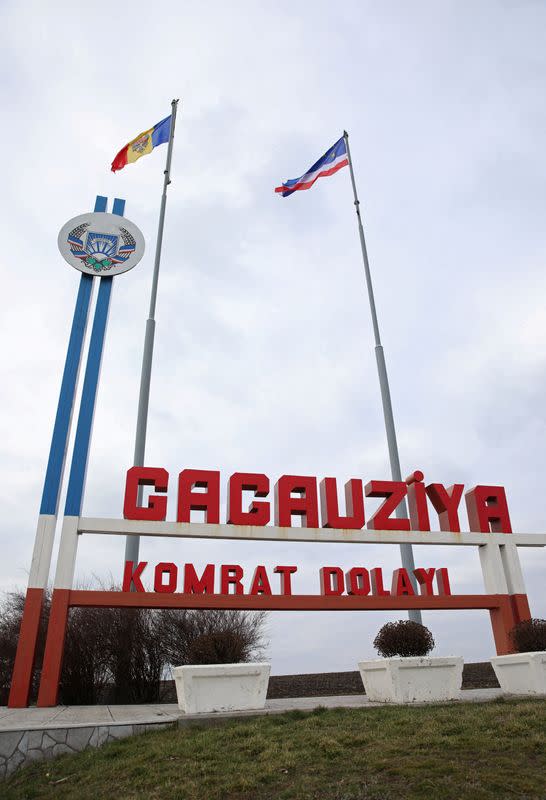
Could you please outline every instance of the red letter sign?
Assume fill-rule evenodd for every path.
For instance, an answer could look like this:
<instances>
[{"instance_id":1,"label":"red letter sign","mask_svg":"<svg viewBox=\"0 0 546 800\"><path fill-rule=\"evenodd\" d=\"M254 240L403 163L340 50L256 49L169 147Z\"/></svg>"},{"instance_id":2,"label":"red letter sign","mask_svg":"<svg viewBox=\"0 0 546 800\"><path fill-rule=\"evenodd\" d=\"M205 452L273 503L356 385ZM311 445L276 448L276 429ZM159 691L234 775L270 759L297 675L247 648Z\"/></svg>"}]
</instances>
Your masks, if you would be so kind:
<instances>
[{"instance_id":1,"label":"red letter sign","mask_svg":"<svg viewBox=\"0 0 546 800\"><path fill-rule=\"evenodd\" d=\"M178 511L177 522L191 522L191 510L201 510L205 512L205 522L218 525L220 516L220 475L219 471L184 469L179 476ZM194 492L193 488L205 488L206 492Z\"/></svg>"},{"instance_id":2,"label":"red letter sign","mask_svg":"<svg viewBox=\"0 0 546 800\"><path fill-rule=\"evenodd\" d=\"M426 488L423 482L424 475L419 469L406 478L408 502L411 526L411 529L417 531L430 531L430 522L427 504Z\"/></svg>"},{"instance_id":3,"label":"red letter sign","mask_svg":"<svg viewBox=\"0 0 546 800\"><path fill-rule=\"evenodd\" d=\"M240 595L244 594L243 586L241 580L243 576L243 568L239 565L221 565L221 594L230 594L229 588L232 584L235 588L235 594Z\"/></svg>"},{"instance_id":4,"label":"red letter sign","mask_svg":"<svg viewBox=\"0 0 546 800\"><path fill-rule=\"evenodd\" d=\"M280 574L281 578L281 595L292 595L291 575L297 571L297 566L287 566L279 565L274 568L274 572Z\"/></svg>"},{"instance_id":5,"label":"red letter sign","mask_svg":"<svg viewBox=\"0 0 546 800\"><path fill-rule=\"evenodd\" d=\"M458 514L458 508L464 488L464 484L455 484L447 489L442 484L434 483L427 486L426 491L439 517L440 529L443 531L460 532L460 526Z\"/></svg>"},{"instance_id":6,"label":"red letter sign","mask_svg":"<svg viewBox=\"0 0 546 800\"><path fill-rule=\"evenodd\" d=\"M169 562L161 562L156 565L154 576L154 591L161 593L171 593L175 592L177 587L178 571L176 564ZM163 583L163 575L168 574L168 579L167 583Z\"/></svg>"},{"instance_id":7,"label":"red letter sign","mask_svg":"<svg viewBox=\"0 0 546 800\"><path fill-rule=\"evenodd\" d=\"M488 533L495 532L512 533L511 524L504 487L491 486L477 486L465 494L465 499L468 513L470 530Z\"/></svg>"},{"instance_id":8,"label":"red letter sign","mask_svg":"<svg viewBox=\"0 0 546 800\"><path fill-rule=\"evenodd\" d=\"M386 498L374 515L370 519L366 527L375 530L395 530L410 531L410 520L406 518L393 518L390 516L397 508L406 495L406 483L399 481L382 481L372 480L365 486L365 493L367 497L384 497Z\"/></svg>"},{"instance_id":9,"label":"red letter sign","mask_svg":"<svg viewBox=\"0 0 546 800\"><path fill-rule=\"evenodd\" d=\"M360 595L365 596L369 594L370 590L370 577L367 569L363 567L354 567L346 573L346 579L347 591L349 595Z\"/></svg>"},{"instance_id":10,"label":"red letter sign","mask_svg":"<svg viewBox=\"0 0 546 800\"><path fill-rule=\"evenodd\" d=\"M376 596L389 596L390 592L384 589L382 569L380 568L373 568L370 572L371 583L372 589L372 594Z\"/></svg>"},{"instance_id":11,"label":"red letter sign","mask_svg":"<svg viewBox=\"0 0 546 800\"><path fill-rule=\"evenodd\" d=\"M403 595L412 596L416 594L411 583L407 570L404 568L394 570L392 579L391 594L394 596L405 596Z\"/></svg>"},{"instance_id":12,"label":"red letter sign","mask_svg":"<svg viewBox=\"0 0 546 800\"><path fill-rule=\"evenodd\" d=\"M342 595L345 589L344 574L340 567L322 567L319 572L320 576L320 580L321 594L327 596L336 595Z\"/></svg>"},{"instance_id":13,"label":"red letter sign","mask_svg":"<svg viewBox=\"0 0 546 800\"><path fill-rule=\"evenodd\" d=\"M184 571L184 594L193 593L200 594L205 593L210 594L214 594L214 578L215 568L214 564L207 564L200 579L198 577L193 564L186 564Z\"/></svg>"},{"instance_id":14,"label":"red letter sign","mask_svg":"<svg viewBox=\"0 0 546 800\"><path fill-rule=\"evenodd\" d=\"M433 568L428 569L420 568L414 569L414 574L420 587L421 596L433 596L434 594L433 581L436 570Z\"/></svg>"},{"instance_id":15,"label":"red letter sign","mask_svg":"<svg viewBox=\"0 0 546 800\"><path fill-rule=\"evenodd\" d=\"M249 595L254 596L263 594L268 595L272 595L271 587L270 584L265 566L261 565L256 567L251 584Z\"/></svg>"},{"instance_id":16,"label":"red letter sign","mask_svg":"<svg viewBox=\"0 0 546 800\"><path fill-rule=\"evenodd\" d=\"M136 592L144 592L145 589L141 581L140 577L148 562L139 562L134 570L134 562L130 561L126 561L125 563L122 587L122 591L127 592L131 591L131 584L133 584Z\"/></svg>"},{"instance_id":17,"label":"red letter sign","mask_svg":"<svg viewBox=\"0 0 546 800\"><path fill-rule=\"evenodd\" d=\"M167 497L162 497L155 495L150 496L146 507L137 506L139 486L153 486L157 492L167 492L169 475L166 469L134 466L128 470L127 474L123 513L125 519L155 521L162 521L166 519L167 503Z\"/></svg>"},{"instance_id":18,"label":"red letter sign","mask_svg":"<svg viewBox=\"0 0 546 800\"><path fill-rule=\"evenodd\" d=\"M355 529L361 529L365 523L362 480L352 479L345 484L345 492L347 516L339 516L339 510L337 492L337 482L335 478L324 478L320 483L320 490L322 517L322 526L328 528Z\"/></svg>"},{"instance_id":19,"label":"red letter sign","mask_svg":"<svg viewBox=\"0 0 546 800\"><path fill-rule=\"evenodd\" d=\"M293 514L302 517L302 527L319 528L317 486L315 477L283 475L275 485L275 524L281 527L291 527L291 518ZM300 497L292 497L291 493L298 493Z\"/></svg>"},{"instance_id":20,"label":"red letter sign","mask_svg":"<svg viewBox=\"0 0 546 800\"><path fill-rule=\"evenodd\" d=\"M270 519L270 508L268 502L252 502L247 512L242 510L242 491L253 491L256 497L267 497L270 488L269 479L265 474L257 473L243 473L237 472L230 477L228 486L227 519L228 524L262 526L267 525Z\"/></svg>"},{"instance_id":21,"label":"red letter sign","mask_svg":"<svg viewBox=\"0 0 546 800\"><path fill-rule=\"evenodd\" d=\"M438 590L438 593L440 596L451 595L451 591L449 577L447 568L440 568L436 570L436 578Z\"/></svg>"}]
</instances>

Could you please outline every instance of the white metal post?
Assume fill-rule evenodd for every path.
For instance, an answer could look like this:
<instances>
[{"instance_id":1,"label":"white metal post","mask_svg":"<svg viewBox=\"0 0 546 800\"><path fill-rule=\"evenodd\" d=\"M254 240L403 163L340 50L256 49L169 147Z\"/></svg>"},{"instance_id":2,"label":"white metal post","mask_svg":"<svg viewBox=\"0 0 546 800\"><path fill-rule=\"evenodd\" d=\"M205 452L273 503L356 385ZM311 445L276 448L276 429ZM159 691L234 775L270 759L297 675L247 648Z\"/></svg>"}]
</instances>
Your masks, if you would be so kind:
<instances>
[{"instance_id":1,"label":"white metal post","mask_svg":"<svg viewBox=\"0 0 546 800\"><path fill-rule=\"evenodd\" d=\"M346 145L348 159L360 240L368 295L375 342L375 351L389 455L391 474L394 481L402 481L401 471L390 391L384 353L381 342L371 275L363 226L352 161L350 153L348 132L344 131L344 137ZM400 548L403 567L407 570L415 588L416 582L413 573L415 566L412 548L410 544L401 544ZM408 518L407 506L405 500L396 509L397 518ZM409 619L422 623L421 611L411 609L408 613Z\"/></svg>"},{"instance_id":2,"label":"white metal post","mask_svg":"<svg viewBox=\"0 0 546 800\"><path fill-rule=\"evenodd\" d=\"M173 99L171 104L172 108L172 115L166 162L164 173L164 182L160 210L151 293L149 315L146 325L138 408L134 456L134 466L142 466L144 463L152 366L155 330L155 314L158 286L167 195L167 189L170 183L170 174L178 99ZM139 537L126 537L125 560L137 562L139 558ZM143 493L139 492L139 503Z\"/></svg>"}]
</instances>

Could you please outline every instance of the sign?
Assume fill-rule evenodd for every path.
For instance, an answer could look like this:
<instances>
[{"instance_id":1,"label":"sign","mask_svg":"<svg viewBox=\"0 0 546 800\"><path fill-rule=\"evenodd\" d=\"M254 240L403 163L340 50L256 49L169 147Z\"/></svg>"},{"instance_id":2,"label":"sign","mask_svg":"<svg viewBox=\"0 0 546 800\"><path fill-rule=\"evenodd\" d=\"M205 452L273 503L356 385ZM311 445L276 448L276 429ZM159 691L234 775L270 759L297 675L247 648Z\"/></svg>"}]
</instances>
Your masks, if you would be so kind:
<instances>
[{"instance_id":1,"label":"sign","mask_svg":"<svg viewBox=\"0 0 546 800\"><path fill-rule=\"evenodd\" d=\"M457 533L461 531L459 508L464 495L470 532L512 534L512 530L505 489L500 486L477 485L465 493L463 483L447 487L440 483L425 484L423 472L416 470L405 481L373 480L364 483L361 479L351 478L345 485L345 515L340 508L336 478L327 477L318 482L315 476L282 475L274 485L272 501L268 500L272 483L264 473L234 472L227 481L227 523L232 525L264 527L273 519L275 525L284 528L292 527L294 517L300 518L302 527L358 530L364 528L382 531L431 531L429 503L437 514L440 530ZM134 466L127 471L123 514L127 520L164 521L167 517L167 496L170 480L169 472L162 468ZM185 469L179 472L176 521L180 523L192 523L192 512L204 511L204 521L210 524L220 524L220 472L216 470ZM384 500L366 522L365 497ZM408 501L409 514L407 518L395 516L396 510L405 497ZM153 487L145 505L139 504L139 493L143 486Z\"/></svg>"},{"instance_id":2,"label":"sign","mask_svg":"<svg viewBox=\"0 0 546 800\"><path fill-rule=\"evenodd\" d=\"M315 529L338 529L346 532L364 529L386 532L431 531L430 506L436 511L441 532L460 533L459 507L464 493L470 531L482 534L513 532L504 487L479 485L465 492L463 483L447 487L439 483L425 484L423 472L416 470L404 481L350 479L345 485L345 514L339 501L337 479L329 477L318 482L315 476L281 475L271 492L271 482L264 473L234 472L227 481L226 524L246 529L266 528L273 518L275 530L285 539L285 529L292 528L294 516L300 519L300 527ZM265 565L257 566L252 576L244 576L244 569L238 564L207 565L199 576L193 564L177 565L172 562L161 562L155 566L152 591L162 594L246 595L251 596L293 595L291 575L298 571L298 566L276 566L272 572L279 575L277 593ZM344 595L399 598L421 596L445 597L452 594L447 568L416 568L411 576L405 568L395 569L389 586L380 566L370 569L359 565L345 572L339 566L326 566L319 569L320 597L331 597ZM125 488L124 519L154 523L166 521L170 475L164 468L136 466L128 469ZM177 477L176 523L197 526L192 518L198 511L204 515L203 523L220 526L221 502L221 476L218 470L183 469ZM149 562L126 561L121 591L146 593L142 578ZM383 501L368 518L364 498L378 498ZM408 499L409 517L398 517L395 512L404 498ZM142 501L142 487L151 487L149 497Z\"/></svg>"},{"instance_id":3,"label":"sign","mask_svg":"<svg viewBox=\"0 0 546 800\"><path fill-rule=\"evenodd\" d=\"M207 564L200 576L193 563L187 563L180 567L172 562L160 562L154 568L153 592L168 594L178 592L185 594L247 595L252 596L279 594L285 596L293 596L293 576L299 569L294 565L276 565L272 572L278 576L278 591L273 590L272 577L264 565L258 565L254 570L251 577L245 576L243 567L237 564L223 564L218 568L213 564ZM353 567L345 572L338 566L326 566L319 569L320 595L327 596L356 595L360 596L393 597L415 596L416 592L406 569L402 568L393 571L390 587L387 583L382 568ZM418 568L413 571L421 595L430 597L452 595L447 568ZM128 560L125 565L122 587L123 592L146 592L141 578L149 563L143 561L136 564Z\"/></svg>"},{"instance_id":4,"label":"sign","mask_svg":"<svg viewBox=\"0 0 546 800\"><path fill-rule=\"evenodd\" d=\"M144 254L145 246L143 235L134 223L121 216L104 212L94 212L80 215L68 221L62 228L58 237L58 247L64 259L74 268L89 275L104 277L112 277L128 271L138 264Z\"/></svg>"},{"instance_id":5,"label":"sign","mask_svg":"<svg viewBox=\"0 0 546 800\"><path fill-rule=\"evenodd\" d=\"M265 473L235 472L225 481L226 501L225 522L221 522L221 476L217 470L183 469L174 481L162 467L132 467L127 474L122 520L81 516L92 421L112 281L100 282L62 526L37 703L40 708L56 705L70 608L236 609L240 610L317 611L479 610L489 613L497 654L512 653L511 629L518 622L531 617L517 547L546 547L546 535L513 533L504 487L480 484L466 491L463 484L426 483L422 471L416 470L403 481L350 479L344 484L345 501L340 501L337 480L331 477L283 475L273 484ZM365 555L346 571L335 565L321 567L317 575L320 594L298 593L297 565L257 566L250 574L239 564L199 565L164 562L148 567L147 561L125 562L122 590L79 589L73 585L80 536L133 536L322 543L474 547L478 550L485 591L478 594L452 594L447 568L426 566L395 569L392 575L367 563ZM10 708L27 707L51 564L63 471L92 283L82 275L70 339L38 523L9 700ZM114 214L106 214L107 198L97 197L95 213L81 215L64 224L58 238L59 251L70 265L89 276L111 277L126 272L142 260L145 240L137 227L123 217L124 201L114 200ZM461 532L463 496L470 530ZM167 521L168 500L174 500L176 521ZM408 515L396 515L407 497ZM152 578L153 592L145 588L145 578Z\"/></svg>"}]
</instances>

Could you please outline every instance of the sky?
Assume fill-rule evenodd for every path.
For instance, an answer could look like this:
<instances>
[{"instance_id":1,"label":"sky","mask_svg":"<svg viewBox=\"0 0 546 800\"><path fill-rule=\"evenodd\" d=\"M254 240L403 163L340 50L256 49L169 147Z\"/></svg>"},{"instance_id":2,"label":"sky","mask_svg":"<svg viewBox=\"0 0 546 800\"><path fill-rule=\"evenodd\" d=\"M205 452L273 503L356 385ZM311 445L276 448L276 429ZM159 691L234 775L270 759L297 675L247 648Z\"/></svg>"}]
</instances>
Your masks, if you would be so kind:
<instances>
[{"instance_id":1,"label":"sky","mask_svg":"<svg viewBox=\"0 0 546 800\"><path fill-rule=\"evenodd\" d=\"M275 196L274 187L305 172L347 129L350 139L389 375L403 475L421 468L428 482L504 485L515 532L545 532L543 501L546 379L545 158L546 7L532 0L384 2L243 2L77 3L4 0L0 8L3 126L2 259L0 468L2 475L0 590L26 587L43 481L79 275L57 251L57 233L66 221L93 208L96 194L126 199L126 214L145 234L146 254L136 269L115 279L87 476L83 515L120 518L126 470L132 463L140 371L166 146L113 175L108 165L122 145L169 114L171 98L180 98L161 267L146 464L168 468L173 482L184 467L221 470L223 503L228 476L237 471L265 472L274 481L282 474L389 479L390 475L367 297L348 169L288 198ZM379 612L269 613L266 635L273 674L349 670L373 654L373 637L384 622L404 615ZM297 592L318 593L318 569L324 565L382 567L388 573L401 565L397 546L147 540L141 540L142 560L242 565L249 576L255 565L299 564ZM487 612L424 612L440 655L462 655L468 661L489 659L495 653ZM483 592L478 555L473 548L414 548L418 566L448 566L454 593ZM78 549L77 581L122 579L124 539L83 536ZM533 616L546 617L545 550L533 548L520 553ZM174 519L176 498L171 491L168 518Z\"/></svg>"}]
</instances>

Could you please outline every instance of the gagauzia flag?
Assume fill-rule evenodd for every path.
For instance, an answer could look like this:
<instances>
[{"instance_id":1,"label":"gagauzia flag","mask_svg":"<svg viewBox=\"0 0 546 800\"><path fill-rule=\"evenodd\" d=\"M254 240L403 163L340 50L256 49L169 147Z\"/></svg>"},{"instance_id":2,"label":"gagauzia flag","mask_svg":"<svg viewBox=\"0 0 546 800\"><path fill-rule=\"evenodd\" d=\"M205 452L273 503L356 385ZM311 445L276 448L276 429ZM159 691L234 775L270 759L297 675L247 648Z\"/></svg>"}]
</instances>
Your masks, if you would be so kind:
<instances>
[{"instance_id":1,"label":"gagauzia flag","mask_svg":"<svg viewBox=\"0 0 546 800\"><path fill-rule=\"evenodd\" d=\"M150 129L141 133L133 140L123 147L115 157L110 168L114 172L120 170L128 164L134 162L144 155L148 154L157 146L168 142L170 137L171 124L172 114Z\"/></svg>"},{"instance_id":2,"label":"gagauzia flag","mask_svg":"<svg viewBox=\"0 0 546 800\"><path fill-rule=\"evenodd\" d=\"M343 167L349 164L345 138L341 137L305 174L298 178L289 180L285 182L280 186L275 188L275 192L281 193L282 197L286 197L299 190L309 189L315 182L320 177L330 176Z\"/></svg>"}]
</instances>

